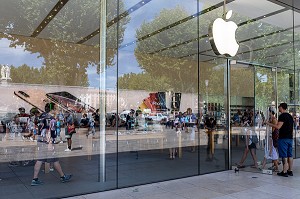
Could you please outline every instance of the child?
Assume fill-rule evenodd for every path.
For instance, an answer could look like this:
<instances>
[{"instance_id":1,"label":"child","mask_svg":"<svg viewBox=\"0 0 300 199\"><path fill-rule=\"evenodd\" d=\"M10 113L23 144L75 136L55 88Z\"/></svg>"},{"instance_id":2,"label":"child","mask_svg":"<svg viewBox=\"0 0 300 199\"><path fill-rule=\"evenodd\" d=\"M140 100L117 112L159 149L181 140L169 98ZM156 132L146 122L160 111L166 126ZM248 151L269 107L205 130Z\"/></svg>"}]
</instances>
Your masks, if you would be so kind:
<instances>
[{"instance_id":1,"label":"child","mask_svg":"<svg viewBox=\"0 0 300 199\"><path fill-rule=\"evenodd\" d=\"M246 137L245 141L245 147L243 155L239 163L236 163L237 167L240 168L245 168L245 167L244 163L247 157L249 152L252 157L254 165L250 167L252 168L256 168L258 169L256 153L256 143L253 141L252 140L253 136L255 136L255 131L254 133L250 126L251 122L250 120L246 120L244 123L245 129L244 127L244 132Z\"/></svg>"},{"instance_id":2,"label":"child","mask_svg":"<svg viewBox=\"0 0 300 199\"><path fill-rule=\"evenodd\" d=\"M265 154L262 165L261 169L264 169L267 161L267 159L271 159L274 164L274 171L277 172L278 172L278 155L276 150L273 144L272 135L270 135L268 140L269 146L266 145L265 148Z\"/></svg>"}]
</instances>

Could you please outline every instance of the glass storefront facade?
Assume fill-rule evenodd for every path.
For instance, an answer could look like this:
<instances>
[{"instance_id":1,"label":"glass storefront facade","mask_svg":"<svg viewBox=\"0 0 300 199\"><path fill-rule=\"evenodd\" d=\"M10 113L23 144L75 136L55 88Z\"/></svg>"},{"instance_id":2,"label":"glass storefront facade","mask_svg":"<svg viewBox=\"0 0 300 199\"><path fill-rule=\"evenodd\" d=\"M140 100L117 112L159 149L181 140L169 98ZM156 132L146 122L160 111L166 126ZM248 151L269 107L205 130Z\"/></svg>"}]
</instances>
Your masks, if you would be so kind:
<instances>
[{"instance_id":1,"label":"glass storefront facade","mask_svg":"<svg viewBox=\"0 0 300 199\"><path fill-rule=\"evenodd\" d=\"M11 198L58 198L126 187L227 170L240 161L244 152L246 136L244 130L245 120L258 137L256 153L258 164L263 160L268 131L263 121L268 117L268 107L277 107L279 103L286 102L289 106L289 112L295 117L294 146L294 158L299 157L300 136L298 132L300 108L299 96L300 24L299 18L300 7L296 1L258 0L227 0L225 9L234 11L230 20L238 25L235 37L239 45L237 55L231 58L215 54L210 43L209 28L215 19L222 17L224 2L220 0L93 0L86 1L72 0L22 0L16 1L2 0L0 10L0 62L1 66L0 135L0 192ZM249 155L243 162L245 171L260 172L255 168L250 167L256 164ZM67 178L59 178L64 174L72 174L70 181L62 184ZM44 183L39 186L31 181L36 178ZM74 124L76 133L70 133Z\"/></svg>"}]
</instances>

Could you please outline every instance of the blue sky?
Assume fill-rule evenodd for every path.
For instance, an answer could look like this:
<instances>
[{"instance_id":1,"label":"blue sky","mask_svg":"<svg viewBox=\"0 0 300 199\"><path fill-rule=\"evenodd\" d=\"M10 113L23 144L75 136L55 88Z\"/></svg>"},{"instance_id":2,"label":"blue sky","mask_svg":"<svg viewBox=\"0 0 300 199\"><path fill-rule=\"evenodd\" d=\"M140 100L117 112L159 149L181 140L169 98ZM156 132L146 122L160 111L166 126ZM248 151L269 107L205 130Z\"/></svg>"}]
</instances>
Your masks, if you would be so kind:
<instances>
[{"instance_id":1,"label":"blue sky","mask_svg":"<svg viewBox=\"0 0 300 199\"><path fill-rule=\"evenodd\" d=\"M126 28L124 35L124 40L123 44L130 42L135 40L135 32L138 27L145 21L145 22L153 20L155 16L159 14L162 9L171 9L179 5L183 7L191 14L196 13L197 9L197 0L153 0L141 8L131 14L131 19ZM41 56L40 58L38 53L32 53L24 50L24 48L20 46L13 48L9 47L10 41L6 39L0 39L0 64L5 64L12 65L16 67L20 66L24 64L38 68L42 66L44 60ZM119 76L132 72L134 73L138 73L142 72L137 61L134 56L134 51L135 45L131 46L120 50L118 61L119 63ZM89 81L91 87L99 87L99 76L96 72L96 67L89 67L87 70ZM107 87L111 89L115 88L116 76L116 67L112 67L107 70ZM127 9L139 2L139 0L124 0L126 9Z\"/></svg>"},{"instance_id":2,"label":"blue sky","mask_svg":"<svg viewBox=\"0 0 300 199\"><path fill-rule=\"evenodd\" d=\"M20 66L24 64L35 67L41 67L43 63L44 59L42 58L38 58L39 54L40 53L32 53L24 50L24 48L20 46L18 46L15 48L13 48L9 47L10 41L4 38L0 40L0 64L6 64L16 66Z\"/></svg>"}]
</instances>

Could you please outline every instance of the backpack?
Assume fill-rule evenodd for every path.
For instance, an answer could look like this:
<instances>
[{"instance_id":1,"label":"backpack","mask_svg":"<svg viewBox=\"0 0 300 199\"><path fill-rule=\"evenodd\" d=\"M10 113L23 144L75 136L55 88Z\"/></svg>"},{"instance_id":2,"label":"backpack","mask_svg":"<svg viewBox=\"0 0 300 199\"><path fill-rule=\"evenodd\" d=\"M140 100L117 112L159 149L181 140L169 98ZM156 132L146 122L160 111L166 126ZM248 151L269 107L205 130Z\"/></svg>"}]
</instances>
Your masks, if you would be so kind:
<instances>
[{"instance_id":1,"label":"backpack","mask_svg":"<svg viewBox=\"0 0 300 199\"><path fill-rule=\"evenodd\" d=\"M47 130L50 126L50 123L51 119L49 115L49 114L44 112L44 113L41 114L39 118L39 122L44 125L43 128L43 129L47 128Z\"/></svg>"}]
</instances>

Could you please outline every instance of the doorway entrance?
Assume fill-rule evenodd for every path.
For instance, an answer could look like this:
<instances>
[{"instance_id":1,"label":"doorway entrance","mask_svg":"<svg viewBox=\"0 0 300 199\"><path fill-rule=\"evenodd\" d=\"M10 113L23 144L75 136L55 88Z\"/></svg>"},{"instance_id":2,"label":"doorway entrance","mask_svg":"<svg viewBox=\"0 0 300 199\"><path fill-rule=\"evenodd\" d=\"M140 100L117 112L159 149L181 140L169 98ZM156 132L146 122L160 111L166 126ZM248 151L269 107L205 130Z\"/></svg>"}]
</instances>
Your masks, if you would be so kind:
<instances>
[{"instance_id":1,"label":"doorway entrance","mask_svg":"<svg viewBox=\"0 0 300 199\"><path fill-rule=\"evenodd\" d=\"M273 67L263 66L256 64L241 62L235 62L231 61L229 66L230 70L229 77L230 75L230 92L229 90L230 97L229 108L231 144L231 166L237 166L245 171L260 172L265 154L265 148L269 146L269 141L267 138L272 131L264 125L264 121L268 120L270 107L277 108L277 68ZM271 168L273 163L269 159L263 169ZM275 111L277 113L276 108Z\"/></svg>"}]
</instances>

